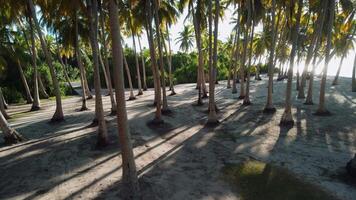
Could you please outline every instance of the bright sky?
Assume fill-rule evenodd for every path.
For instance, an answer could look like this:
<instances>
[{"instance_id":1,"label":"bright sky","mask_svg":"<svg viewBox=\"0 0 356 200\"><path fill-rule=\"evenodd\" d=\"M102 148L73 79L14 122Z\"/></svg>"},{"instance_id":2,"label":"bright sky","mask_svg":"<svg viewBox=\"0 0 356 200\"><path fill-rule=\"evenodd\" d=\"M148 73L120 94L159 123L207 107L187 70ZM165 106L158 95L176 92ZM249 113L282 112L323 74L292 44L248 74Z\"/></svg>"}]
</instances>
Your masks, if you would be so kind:
<instances>
[{"instance_id":1,"label":"bright sky","mask_svg":"<svg viewBox=\"0 0 356 200\"><path fill-rule=\"evenodd\" d=\"M234 26L230 23L232 16L232 12L229 8L225 13L225 17L224 17L223 21L219 21L219 34L218 36L221 41L226 41L230 34ZM171 27L170 31L172 50L175 52L179 51L179 44L176 44L176 39L183 28L184 24L184 20L187 14L187 8L179 18L177 23ZM342 68L339 76L352 77L352 70L354 59L355 53L355 49L350 51L345 59L344 59ZM335 75L340 62L340 58L334 57L329 64L328 75ZM147 36L145 35L141 37L142 39L142 45L147 48L148 48ZM132 47L132 38L125 38L125 41L128 46ZM324 63L323 61L319 67L318 65L317 73L320 73L322 67ZM303 65L297 66L302 71ZM186 21L187 24L192 22Z\"/></svg>"}]
</instances>

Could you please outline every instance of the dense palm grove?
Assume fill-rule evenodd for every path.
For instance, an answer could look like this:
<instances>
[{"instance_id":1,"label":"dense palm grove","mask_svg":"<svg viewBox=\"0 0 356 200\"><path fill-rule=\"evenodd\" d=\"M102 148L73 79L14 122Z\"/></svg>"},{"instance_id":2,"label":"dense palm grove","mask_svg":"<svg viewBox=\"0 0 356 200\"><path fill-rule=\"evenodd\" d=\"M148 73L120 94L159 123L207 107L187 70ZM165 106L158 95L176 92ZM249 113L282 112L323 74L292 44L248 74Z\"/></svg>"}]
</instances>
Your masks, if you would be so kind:
<instances>
[{"instance_id":1,"label":"dense palm grove","mask_svg":"<svg viewBox=\"0 0 356 200\"><path fill-rule=\"evenodd\" d=\"M273 101L273 83L277 74L277 81L286 80L284 112L280 122L280 126L293 126L292 101L293 79L297 79L298 98L305 99L305 105L319 104L315 114L320 116L329 115L325 91L330 59L337 57L342 58L332 85L337 85L343 60L354 48L356 24L355 15L356 2L351 0L237 0L233 1L225 0L206 1L200 0L140 0L122 1L110 0L106 1L96 0L77 1L63 0L20 0L16 1L0 0L0 119L1 129L6 143L11 144L23 141L22 135L12 128L7 121L10 117L7 113L7 103L15 103L22 100L32 105L31 111L41 110L41 99L55 96L56 108L51 121L60 122L66 118L62 105L63 96L76 93L72 85L72 80L79 80L82 90L82 102L81 111L87 110L86 100L95 97L95 118L92 123L97 126L97 147L105 147L109 142L104 114L101 88L107 88L111 104L111 113L117 115L118 131L123 162L123 181L133 195L139 195L139 190L125 103L125 86L129 88L130 95L128 100L135 100L136 96L143 95L149 86L154 88L154 98L152 102L156 109L150 125L159 126L164 123L164 115L173 112L167 99L167 95L175 95L174 84L190 82L196 82L196 105L208 104L208 126L220 123L217 114L219 107L215 99L215 83L222 79L227 79L227 86L247 106L252 104L250 97L250 79L261 80L260 73L268 73L268 91L264 110L265 114L273 114L276 110ZM224 16L225 9L232 9L234 28L229 39L225 42L218 38L219 24ZM323 63L319 95L319 102L313 102L313 87L317 63ZM170 30L186 9L185 24L175 42L171 39ZM356 92L356 56L349 90ZM177 43L182 51L177 53L172 52L172 42ZM146 37L150 48L143 48L141 42ZM132 40L133 48L128 48L123 39ZM304 66L302 71L295 72L295 66L300 64Z\"/></svg>"}]
</instances>

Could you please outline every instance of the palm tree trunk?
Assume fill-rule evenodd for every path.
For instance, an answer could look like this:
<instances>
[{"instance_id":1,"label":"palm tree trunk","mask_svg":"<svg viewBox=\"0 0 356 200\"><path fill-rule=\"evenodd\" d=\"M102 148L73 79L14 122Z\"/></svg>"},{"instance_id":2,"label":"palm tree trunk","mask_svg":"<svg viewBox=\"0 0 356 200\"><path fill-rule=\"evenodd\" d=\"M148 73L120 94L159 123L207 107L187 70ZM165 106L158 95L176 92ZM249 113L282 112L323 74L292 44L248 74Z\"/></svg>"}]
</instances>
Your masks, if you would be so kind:
<instances>
[{"instance_id":1,"label":"palm tree trunk","mask_svg":"<svg viewBox=\"0 0 356 200\"><path fill-rule=\"evenodd\" d=\"M212 37L213 37L212 32L212 1L209 1L209 67L210 71L209 86L209 111L208 120L207 124L212 125L219 123L216 112L215 93L215 72L214 74L217 64L217 43L218 31L219 9L219 0L215 0L215 7L214 24L215 28L214 29L214 44L213 44ZM211 48L214 45L214 49Z\"/></svg>"},{"instance_id":2,"label":"palm tree trunk","mask_svg":"<svg viewBox=\"0 0 356 200\"><path fill-rule=\"evenodd\" d=\"M67 72L66 65L63 61L61 55L60 57L59 46L57 49L57 53L58 59L60 62L60 64L62 68L65 79L71 91L71 94L76 94L76 93L71 83L69 76Z\"/></svg>"},{"instance_id":3,"label":"palm tree trunk","mask_svg":"<svg viewBox=\"0 0 356 200\"><path fill-rule=\"evenodd\" d=\"M157 64L155 49L155 46L153 38L153 30L151 20L152 22L152 8L151 3L150 1L146 1L146 11L147 9L146 16L146 27L147 35L149 43L149 47L151 60L151 65L153 74L155 90L155 99L154 103L156 104L156 108L155 117L152 121L151 123L156 124L160 124L164 122L161 118L161 113L162 115L161 108L162 104L161 99L161 89L160 84L161 86L160 79Z\"/></svg>"},{"instance_id":4,"label":"palm tree trunk","mask_svg":"<svg viewBox=\"0 0 356 200\"><path fill-rule=\"evenodd\" d=\"M29 6L31 11L31 15L35 25L41 44L43 50L46 58L46 61L49 67L52 80L54 88L54 92L56 97L56 110L51 120L52 121L60 121L64 120L61 98L60 93L59 83L57 78L56 75L52 61L52 57L47 47L47 45L44 39L43 38L41 29L37 19L35 8L32 0L28 0Z\"/></svg>"},{"instance_id":5,"label":"palm tree trunk","mask_svg":"<svg viewBox=\"0 0 356 200\"><path fill-rule=\"evenodd\" d=\"M103 106L101 94L101 85L99 69L98 42L97 37L98 27L97 4L97 0L87 0L88 17L90 22L89 30L90 40L92 51L93 56L94 74L95 99L95 104L96 108L95 110L95 114L98 124L98 130L97 147L105 147L108 143L108 139L106 122L105 122Z\"/></svg>"},{"instance_id":6,"label":"palm tree trunk","mask_svg":"<svg viewBox=\"0 0 356 200\"><path fill-rule=\"evenodd\" d=\"M133 91L133 86L131 76L130 70L126 59L125 55L123 55L123 59L126 72L129 85L130 89L130 95L128 100L135 100L136 98Z\"/></svg>"},{"instance_id":7,"label":"palm tree trunk","mask_svg":"<svg viewBox=\"0 0 356 200\"><path fill-rule=\"evenodd\" d=\"M29 104L33 103L33 99L31 94L30 91L27 81L24 74L20 60L17 60L17 66L19 71L20 77L24 87L26 94L26 98L27 104Z\"/></svg>"},{"instance_id":8,"label":"palm tree trunk","mask_svg":"<svg viewBox=\"0 0 356 200\"><path fill-rule=\"evenodd\" d=\"M307 105L311 105L315 104L313 102L313 90L314 76L316 68L316 63L317 55L317 51L315 51L315 54L313 60L312 67L313 65L310 75L308 88L306 100L304 104Z\"/></svg>"},{"instance_id":9,"label":"palm tree trunk","mask_svg":"<svg viewBox=\"0 0 356 200\"><path fill-rule=\"evenodd\" d=\"M135 57L135 61L137 74L138 86L138 95L142 95L143 94L142 89L141 76L140 72L139 63L138 55L136 49L135 32L134 34L133 26L131 20L132 19L129 19L131 28L132 38L134 51Z\"/></svg>"},{"instance_id":10,"label":"palm tree trunk","mask_svg":"<svg viewBox=\"0 0 356 200\"><path fill-rule=\"evenodd\" d=\"M251 33L250 40L248 41L248 35L246 34L245 37L246 42L250 41L249 56L247 71L247 76L246 89L246 93L245 97L243 101L243 105L249 105L251 104L250 97L250 74L252 55L253 47L254 29L254 22L251 21L254 19L251 19L251 13L253 13L253 2L252 2L249 0L247 4L248 8L248 23L249 23L246 27L246 33L248 32L249 29L248 26L251 26ZM246 50L247 52L247 47Z\"/></svg>"},{"instance_id":11,"label":"palm tree trunk","mask_svg":"<svg viewBox=\"0 0 356 200\"><path fill-rule=\"evenodd\" d=\"M168 39L167 37L168 45L168 53L166 50L167 54L168 58L169 58L168 62L169 72L169 89L171 90L171 94L170 94L171 96L176 94L175 90L174 89L173 75L172 70L172 55L170 40L169 27L167 21L166 23L166 32Z\"/></svg>"},{"instance_id":12,"label":"palm tree trunk","mask_svg":"<svg viewBox=\"0 0 356 200\"><path fill-rule=\"evenodd\" d=\"M138 42L141 55L142 68L143 76L143 91L147 91L146 73L145 64L144 53L141 46L140 37L138 37Z\"/></svg>"},{"instance_id":13,"label":"palm tree trunk","mask_svg":"<svg viewBox=\"0 0 356 200\"><path fill-rule=\"evenodd\" d=\"M34 72L33 73L33 95L34 95L31 111L36 111L40 109L39 86L38 88L38 76L37 57L37 53L35 43L35 39L32 21L32 18L30 17L29 23L30 27L31 43L31 52L33 68Z\"/></svg>"},{"instance_id":14,"label":"palm tree trunk","mask_svg":"<svg viewBox=\"0 0 356 200\"><path fill-rule=\"evenodd\" d=\"M171 111L169 110L167 98L166 93L165 74L163 58L162 46L161 39L161 33L159 20L158 9L157 1L153 0L153 6L155 11L154 15L155 25L156 29L157 41L159 56L159 63L161 76L162 92L162 113L170 113Z\"/></svg>"},{"instance_id":15,"label":"palm tree trunk","mask_svg":"<svg viewBox=\"0 0 356 200\"><path fill-rule=\"evenodd\" d=\"M354 63L352 73L352 92L356 92L356 54L355 56Z\"/></svg>"},{"instance_id":16,"label":"palm tree trunk","mask_svg":"<svg viewBox=\"0 0 356 200\"><path fill-rule=\"evenodd\" d=\"M328 67L330 59L330 53L332 42L332 28L334 20L335 4L335 0L329 0L329 4L328 6L329 12L327 24L327 42L325 52L325 63L324 67L322 71L322 76L320 89L319 104L318 108L316 112L317 115L328 115L331 113L326 109L325 102L325 96L326 82Z\"/></svg>"},{"instance_id":17,"label":"palm tree trunk","mask_svg":"<svg viewBox=\"0 0 356 200\"><path fill-rule=\"evenodd\" d=\"M98 49L98 57L101 68L102 71L104 76L105 82L107 89L109 88L109 80L105 66L101 53L100 49Z\"/></svg>"},{"instance_id":18,"label":"palm tree trunk","mask_svg":"<svg viewBox=\"0 0 356 200\"><path fill-rule=\"evenodd\" d=\"M4 97L3 96L1 88L0 89L0 111L3 115L5 119L9 119L11 118L7 113L5 109Z\"/></svg>"},{"instance_id":19,"label":"palm tree trunk","mask_svg":"<svg viewBox=\"0 0 356 200\"><path fill-rule=\"evenodd\" d=\"M25 140L23 136L22 136L14 129L10 127L2 113L1 111L0 114L0 127L2 132L4 136L4 140L6 145L9 145L17 143Z\"/></svg>"},{"instance_id":20,"label":"palm tree trunk","mask_svg":"<svg viewBox=\"0 0 356 200\"><path fill-rule=\"evenodd\" d=\"M237 20L236 28L237 34L235 40L235 46L234 59L233 76L232 92L233 94L237 93L237 88L236 84L237 80L237 73L238 61L237 61L239 53L239 47L238 49L240 37L241 32L240 23L240 15L241 4L238 5Z\"/></svg>"},{"instance_id":21,"label":"palm tree trunk","mask_svg":"<svg viewBox=\"0 0 356 200\"><path fill-rule=\"evenodd\" d=\"M276 110L273 104L273 84L274 68L273 63L274 63L273 59L274 59L275 48L275 44L276 36L278 30L276 29L275 28L275 16L276 4L276 0L272 0L272 22L271 29L272 39L271 46L268 63L268 86L267 101L264 110L265 113L274 113Z\"/></svg>"},{"instance_id":22,"label":"palm tree trunk","mask_svg":"<svg viewBox=\"0 0 356 200\"><path fill-rule=\"evenodd\" d=\"M80 74L80 79L82 90L82 105L80 111L88 110L86 103L86 89L84 79L85 74L84 73L84 68L82 64L81 57L81 53L79 47L79 40L78 21L78 11L76 11L75 16L75 37L75 52L77 64L79 68Z\"/></svg>"},{"instance_id":23,"label":"palm tree trunk","mask_svg":"<svg viewBox=\"0 0 356 200\"><path fill-rule=\"evenodd\" d=\"M105 70L107 75L108 85L109 94L111 103L111 115L115 115L117 111L117 107L115 98L114 97L112 83L110 68L109 64L107 48L107 43L105 37L105 16L103 10L103 9L100 10L101 14L101 27L102 31L101 34L103 47L102 48L104 60Z\"/></svg>"},{"instance_id":24,"label":"palm tree trunk","mask_svg":"<svg viewBox=\"0 0 356 200\"><path fill-rule=\"evenodd\" d=\"M41 96L46 99L50 98L49 97L48 93L47 93L42 81L41 74L42 73L38 72L38 76L39 90L40 96Z\"/></svg>"},{"instance_id":25,"label":"palm tree trunk","mask_svg":"<svg viewBox=\"0 0 356 200\"><path fill-rule=\"evenodd\" d=\"M301 16L303 4L303 0L298 0L298 10L296 18L296 23L293 29L292 30L292 48L290 58L290 66L288 72L288 78L286 92L285 109L281 119L280 125L294 126L294 122L291 109L292 105L292 100L291 102L292 94L292 87L293 75L294 61L297 49L298 49L298 36ZM293 16L291 13L291 18L293 18Z\"/></svg>"},{"instance_id":26,"label":"palm tree trunk","mask_svg":"<svg viewBox=\"0 0 356 200\"><path fill-rule=\"evenodd\" d=\"M338 80L342 65L345 55L344 53L341 57L340 63L338 68L337 71L337 72L332 83L332 85L338 85Z\"/></svg>"},{"instance_id":27,"label":"palm tree trunk","mask_svg":"<svg viewBox=\"0 0 356 200\"><path fill-rule=\"evenodd\" d=\"M119 141L121 150L122 164L122 169L123 173L122 177L123 185L127 190L122 193L128 196L124 199L139 199L140 197L138 180L131 139L127 116L125 97L125 93L123 71L123 55L121 43L120 29L119 25L118 16L118 11L117 6L114 0L109 0L109 14L112 44L114 76L114 80L116 92L115 91L117 102L117 118Z\"/></svg>"}]
</instances>

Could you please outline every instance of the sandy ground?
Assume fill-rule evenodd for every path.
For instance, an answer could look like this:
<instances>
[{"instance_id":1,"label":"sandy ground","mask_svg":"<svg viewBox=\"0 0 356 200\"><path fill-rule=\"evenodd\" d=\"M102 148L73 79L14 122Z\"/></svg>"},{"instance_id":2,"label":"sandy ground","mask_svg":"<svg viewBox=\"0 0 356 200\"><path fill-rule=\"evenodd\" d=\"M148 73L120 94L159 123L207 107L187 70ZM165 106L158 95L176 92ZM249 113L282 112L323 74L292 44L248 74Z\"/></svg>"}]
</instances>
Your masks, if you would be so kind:
<instances>
[{"instance_id":1,"label":"sandy ground","mask_svg":"<svg viewBox=\"0 0 356 200\"><path fill-rule=\"evenodd\" d=\"M223 182L221 168L228 163L236 163L247 158L252 158L288 168L302 179L318 185L342 199L349 200L356 199L356 185L343 178L345 164L356 152L356 93L351 92L351 80L343 77L337 87L330 87L331 77L328 81L327 106L334 115L327 117L319 117L312 115L318 105L310 106L303 105L303 101L295 98L295 90L293 94L293 112L296 123L294 127L289 129L279 127L279 123L283 110L286 82L275 82L274 101L277 111L274 115L267 115L262 113L266 98L266 77L263 81L251 83L251 100L253 105L246 107L241 105L242 101L237 99L237 94L231 94L231 90L226 88L226 82L221 81L216 87L217 106L221 109L219 115L220 125L214 128L204 127L207 117L207 99L202 107L193 106L196 100L195 84L176 85L177 96L168 96L169 105L174 114L170 116L164 116L166 126L156 129L151 129L146 124L153 116L154 108L150 106L153 98L153 91L149 90L135 100L127 102L130 126L143 199L221 199L226 200L241 199L238 193L227 183ZM103 150L95 150L96 128L88 126L93 118L94 100L88 100L89 111L81 112L76 111L81 105L80 96L63 100L66 121L58 124L48 124L54 110L54 101L42 101L43 110L29 113L30 105L10 106L9 114L16 117L9 122L29 140L24 143L0 148L0 199L118 199L120 190L121 166L120 148L118 142L115 117L107 116L110 137L114 143ZM104 96L105 113L109 115L110 103L109 97ZM319 80L316 81L314 102L318 102Z\"/></svg>"}]
</instances>

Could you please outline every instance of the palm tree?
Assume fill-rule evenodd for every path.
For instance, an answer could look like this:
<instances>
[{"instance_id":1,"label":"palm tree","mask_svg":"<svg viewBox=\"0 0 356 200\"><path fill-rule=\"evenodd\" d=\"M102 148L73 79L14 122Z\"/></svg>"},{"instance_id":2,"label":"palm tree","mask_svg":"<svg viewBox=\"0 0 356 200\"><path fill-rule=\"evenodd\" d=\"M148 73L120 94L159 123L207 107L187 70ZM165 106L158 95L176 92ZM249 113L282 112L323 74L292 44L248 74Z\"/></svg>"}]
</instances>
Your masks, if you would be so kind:
<instances>
[{"instance_id":1,"label":"palm tree","mask_svg":"<svg viewBox=\"0 0 356 200\"><path fill-rule=\"evenodd\" d=\"M56 75L52 61L52 57L47 47L47 45L42 35L42 32L39 24L37 18L36 14L35 7L32 0L28 0L31 16L34 22L35 27L41 43L42 48L44 52L46 59L46 61L49 67L54 88L54 92L56 97L56 110L51 120L52 121L60 121L64 120L61 98L60 94L60 90L58 80L56 77Z\"/></svg>"},{"instance_id":2,"label":"palm tree","mask_svg":"<svg viewBox=\"0 0 356 200\"><path fill-rule=\"evenodd\" d=\"M39 94L38 79L38 75L37 58L37 54L35 42L35 38L32 21L32 20L31 16L29 22L30 27L31 43L31 50L33 69L34 69L33 76L33 92L34 96L32 105L31 110L31 111L35 111L40 109L40 101Z\"/></svg>"},{"instance_id":3,"label":"palm tree","mask_svg":"<svg viewBox=\"0 0 356 200\"><path fill-rule=\"evenodd\" d=\"M233 94L237 93L237 88L236 84L237 80L237 68L238 64L237 60L239 55L240 50L239 49L239 45L241 30L240 26L241 10L241 3L239 3L238 6L237 10L235 11L237 14L235 29L235 33L237 30L237 35L236 35L234 44L235 48L234 55L233 77L232 92Z\"/></svg>"},{"instance_id":4,"label":"palm tree","mask_svg":"<svg viewBox=\"0 0 356 200\"><path fill-rule=\"evenodd\" d=\"M327 30L327 42L325 52L325 63L322 72L322 76L320 89L319 104L318 108L316 112L317 115L328 115L331 113L326 109L325 104L325 96L326 80L328 67L330 59L330 52L332 40L331 35L332 37L332 31L334 20L335 4L335 0L329 0L326 30Z\"/></svg>"},{"instance_id":5,"label":"palm tree","mask_svg":"<svg viewBox=\"0 0 356 200\"><path fill-rule=\"evenodd\" d=\"M172 53L170 41L169 26L167 21L166 23L166 34L168 45L168 50L167 52L167 48L165 44L164 45L167 56L169 71L169 90L171 90L171 96L176 94L176 93L174 89L173 77L172 70Z\"/></svg>"},{"instance_id":6,"label":"palm tree","mask_svg":"<svg viewBox=\"0 0 356 200\"><path fill-rule=\"evenodd\" d=\"M213 37L212 30L212 23L213 25L212 18L212 1L209 1L209 71L210 69L209 74L210 75L209 82L209 111L208 120L207 124L212 125L219 123L216 112L215 93L215 72L214 74L217 64L217 42L218 32L219 10L220 6L219 4L219 0L215 0L215 7L214 24L215 28L214 29L214 42L213 44L212 37ZM211 48L213 47L214 49Z\"/></svg>"},{"instance_id":7,"label":"palm tree","mask_svg":"<svg viewBox=\"0 0 356 200\"><path fill-rule=\"evenodd\" d=\"M122 176L123 186L127 188L126 194L131 195L132 199L139 199L139 188L137 174L132 145L130 139L130 133L128 123L126 107L125 103L125 94L123 72L123 55L121 43L120 28L118 17L118 12L117 6L114 0L109 0L109 12L110 28L112 43L113 66L114 70L114 80L116 92L117 108L117 116L118 132L121 151L122 163L122 168L123 174Z\"/></svg>"},{"instance_id":8,"label":"palm tree","mask_svg":"<svg viewBox=\"0 0 356 200\"><path fill-rule=\"evenodd\" d=\"M355 53L354 66L353 64L352 75L352 92L356 92L356 55Z\"/></svg>"},{"instance_id":9,"label":"palm tree","mask_svg":"<svg viewBox=\"0 0 356 200\"><path fill-rule=\"evenodd\" d=\"M129 85L130 91L130 95L128 100L135 100L136 98L133 92L133 86L132 82L130 69L127 62L126 57L127 56L123 55L123 60L126 72Z\"/></svg>"},{"instance_id":10,"label":"palm tree","mask_svg":"<svg viewBox=\"0 0 356 200\"><path fill-rule=\"evenodd\" d=\"M176 39L176 44L180 44L179 47L181 51L187 52L193 47L194 37L193 33L193 29L191 25L184 25L183 30L177 34L179 34L179 35Z\"/></svg>"},{"instance_id":11,"label":"palm tree","mask_svg":"<svg viewBox=\"0 0 356 200\"><path fill-rule=\"evenodd\" d=\"M292 28L292 48L290 58L290 64L288 72L288 78L286 92L285 109L281 119L280 125L294 125L294 122L291 109L292 105L292 99L291 101L292 95L292 85L293 75L294 61L297 49L298 49L298 40L300 21L303 5L303 0L298 0L298 9L296 17L296 22L294 26ZM292 7L291 9L293 13L295 5L291 5ZM290 16L291 15L290 19L293 20L293 15L291 12Z\"/></svg>"},{"instance_id":12,"label":"palm tree","mask_svg":"<svg viewBox=\"0 0 356 200\"><path fill-rule=\"evenodd\" d=\"M101 94L100 74L99 72L98 45L97 35L98 31L97 0L87 0L87 6L89 23L90 41L93 56L94 76L95 98L95 115L98 125L98 130L97 147L103 147L107 145L108 141L107 128L104 116L103 106Z\"/></svg>"},{"instance_id":13,"label":"palm tree","mask_svg":"<svg viewBox=\"0 0 356 200\"><path fill-rule=\"evenodd\" d=\"M249 57L247 68L247 75L246 90L246 94L243 101L243 105L250 105L251 103L249 95L250 93L250 75L251 63L253 47L254 32L254 28L255 24L254 16L251 17L251 13L253 16L254 10L254 0L249 0L247 3L248 10L248 14L245 33L246 38L245 39L246 41L244 42L248 43L248 38L247 34L249 29L251 29L250 37L249 42L250 40ZM245 50L247 51L247 46Z\"/></svg>"},{"instance_id":14,"label":"palm tree","mask_svg":"<svg viewBox=\"0 0 356 200\"><path fill-rule=\"evenodd\" d=\"M271 32L272 38L270 50L269 54L268 65L268 78L269 76L268 82L268 86L267 101L264 110L265 113L274 113L276 110L273 104L273 93L272 95L273 90L273 86L274 68L274 64L273 66L274 61L275 45L277 30L275 26L275 18L276 4L276 0L272 0L272 7L271 14L272 12Z\"/></svg>"},{"instance_id":15,"label":"palm tree","mask_svg":"<svg viewBox=\"0 0 356 200\"><path fill-rule=\"evenodd\" d=\"M145 62L144 53L142 47L141 48L140 36L138 36L138 42L141 55L142 68L143 76L143 91L147 91L147 83L146 79L147 81L146 75Z\"/></svg>"},{"instance_id":16,"label":"palm tree","mask_svg":"<svg viewBox=\"0 0 356 200\"><path fill-rule=\"evenodd\" d=\"M5 109L6 109L5 104L4 97L2 93L1 88L0 89L0 111L3 115L6 120L9 119L10 119L10 117L7 113Z\"/></svg>"}]
</instances>

